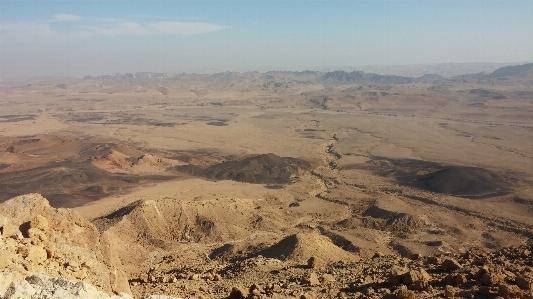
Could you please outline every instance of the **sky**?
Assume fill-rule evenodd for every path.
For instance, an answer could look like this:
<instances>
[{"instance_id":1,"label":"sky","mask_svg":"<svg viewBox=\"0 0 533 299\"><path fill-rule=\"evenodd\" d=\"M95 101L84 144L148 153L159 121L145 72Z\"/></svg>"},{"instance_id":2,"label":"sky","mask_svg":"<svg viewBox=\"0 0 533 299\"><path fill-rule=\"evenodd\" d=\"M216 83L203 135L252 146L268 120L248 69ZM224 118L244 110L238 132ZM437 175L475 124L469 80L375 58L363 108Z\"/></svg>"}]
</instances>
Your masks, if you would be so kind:
<instances>
[{"instance_id":1,"label":"sky","mask_svg":"<svg viewBox=\"0 0 533 299\"><path fill-rule=\"evenodd\" d=\"M0 0L0 79L42 76L80 76L149 71L175 73L215 69L219 71L280 70L336 66L351 67L366 65L400 65L446 63L491 62L495 63L533 61L533 0L476 0L409 0L373 1L298 0L242 1L219 0L204 1L138 0L40 0L36 1L14 0Z\"/></svg>"}]
</instances>

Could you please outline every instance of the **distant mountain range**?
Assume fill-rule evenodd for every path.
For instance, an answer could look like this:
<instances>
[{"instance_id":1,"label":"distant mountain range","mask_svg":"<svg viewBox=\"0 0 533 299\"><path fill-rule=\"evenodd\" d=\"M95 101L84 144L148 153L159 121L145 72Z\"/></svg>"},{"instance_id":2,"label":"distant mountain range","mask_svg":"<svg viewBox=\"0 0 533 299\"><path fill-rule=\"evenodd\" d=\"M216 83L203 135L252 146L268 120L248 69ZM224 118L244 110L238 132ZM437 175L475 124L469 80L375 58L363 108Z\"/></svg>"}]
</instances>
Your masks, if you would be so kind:
<instances>
[{"instance_id":1,"label":"distant mountain range","mask_svg":"<svg viewBox=\"0 0 533 299\"><path fill-rule=\"evenodd\" d=\"M533 76L533 63L529 63L527 64L501 67L490 74L489 73L488 77L493 78L505 77L520 76Z\"/></svg>"},{"instance_id":2,"label":"distant mountain range","mask_svg":"<svg viewBox=\"0 0 533 299\"><path fill-rule=\"evenodd\" d=\"M378 66L380 65L363 66L359 67L358 70L371 73L376 73L384 75L393 75L411 77L420 77L429 74L434 74L442 76L442 77L451 78L458 76L479 73L484 73L488 74L501 67L513 64L511 63L492 63L482 62L480 63L449 63L431 64L409 65L388 65Z\"/></svg>"},{"instance_id":3,"label":"distant mountain range","mask_svg":"<svg viewBox=\"0 0 533 299\"><path fill-rule=\"evenodd\" d=\"M186 73L177 74L153 72L141 72L109 75L89 76L83 77L82 81L103 83L108 84L115 82L128 82L138 84L151 82L155 83L167 80L173 81L180 80L213 80L229 86L233 84L260 87L286 87L292 84L323 84L327 85L350 84L406 84L416 82L422 82L444 80L514 80L533 85L533 63L505 66L498 68L491 72L481 72L451 77L445 77L438 74L428 73L415 77L373 73L360 71L348 71L340 70L329 72L323 72L311 70L298 71L238 72L222 72L210 74ZM54 77L43 77L27 81L32 83L53 84L64 89L70 84L74 84L81 79L66 77L62 78ZM21 86L22 82L17 80L16 85Z\"/></svg>"},{"instance_id":4,"label":"distant mountain range","mask_svg":"<svg viewBox=\"0 0 533 299\"><path fill-rule=\"evenodd\" d=\"M371 73L366 73L359 71L347 72L343 71L327 72L321 78L321 80L327 82L337 82L373 84L401 84L410 83L414 81L414 79L409 77L396 76L390 75L382 75Z\"/></svg>"},{"instance_id":5,"label":"distant mountain range","mask_svg":"<svg viewBox=\"0 0 533 299\"><path fill-rule=\"evenodd\" d=\"M233 80L247 78L252 78L266 80L284 79L305 80L316 83L331 84L348 84L352 83L367 84L403 84L428 81L464 79L472 78L479 79L504 78L504 77L529 80L533 79L533 62L527 64L501 67L490 73L483 72L467 75L456 76L451 78L447 78L437 74L425 74L418 77L414 77L391 75L385 75L360 71L353 71L349 72L345 71L321 72L308 70L300 72L269 72L263 73L255 72L245 73L227 72L210 75L210 77L227 80Z\"/></svg>"},{"instance_id":6,"label":"distant mountain range","mask_svg":"<svg viewBox=\"0 0 533 299\"><path fill-rule=\"evenodd\" d=\"M479 62L473 63L444 63L422 64L390 65L372 65L350 66L335 65L329 66L293 66L278 70L289 71L299 71L312 70L324 73L336 71L346 71L344 72L361 71L367 73L374 73L382 75L390 75L417 78L427 74L435 74L443 77L450 78L458 76L479 73L484 73L488 74L501 67L512 65L524 64L529 62L513 62L501 63ZM212 69L206 72L204 70L190 71L190 73L195 73L212 74L218 72ZM262 69L254 69L253 71L267 72L273 68L264 68Z\"/></svg>"}]
</instances>

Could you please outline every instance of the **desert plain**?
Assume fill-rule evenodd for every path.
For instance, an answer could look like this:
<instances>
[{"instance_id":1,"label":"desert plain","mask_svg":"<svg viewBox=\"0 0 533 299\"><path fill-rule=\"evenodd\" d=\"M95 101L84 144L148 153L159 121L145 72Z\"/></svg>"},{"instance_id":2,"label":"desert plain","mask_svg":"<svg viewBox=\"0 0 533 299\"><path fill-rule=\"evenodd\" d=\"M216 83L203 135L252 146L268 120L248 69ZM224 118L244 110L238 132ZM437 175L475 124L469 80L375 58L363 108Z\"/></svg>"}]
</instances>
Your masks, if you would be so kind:
<instances>
[{"instance_id":1,"label":"desert plain","mask_svg":"<svg viewBox=\"0 0 533 299\"><path fill-rule=\"evenodd\" d=\"M22 194L41 193L54 209L73 209L108 239L109 245L116 253L113 264L124 272L132 295L139 298L155 293L181 297L221 298L230 295L233 286L250 287L250 296L303 296L365 298L388 296L392 293L368 291L369 285L376 290L388 279L374 275L361 262L384 257L383 272L405 258L404 266L428 256L462 256L475 251L491 252L530 244L533 234L533 65L503 67L491 73L450 77L428 75L416 78L358 72L279 72L219 73L211 75L143 73L77 78L43 78L25 82L3 83L0 93L0 203ZM306 279L311 256L329 266L319 267L320 283ZM420 297L444 296L444 285L418 292Z\"/></svg>"}]
</instances>

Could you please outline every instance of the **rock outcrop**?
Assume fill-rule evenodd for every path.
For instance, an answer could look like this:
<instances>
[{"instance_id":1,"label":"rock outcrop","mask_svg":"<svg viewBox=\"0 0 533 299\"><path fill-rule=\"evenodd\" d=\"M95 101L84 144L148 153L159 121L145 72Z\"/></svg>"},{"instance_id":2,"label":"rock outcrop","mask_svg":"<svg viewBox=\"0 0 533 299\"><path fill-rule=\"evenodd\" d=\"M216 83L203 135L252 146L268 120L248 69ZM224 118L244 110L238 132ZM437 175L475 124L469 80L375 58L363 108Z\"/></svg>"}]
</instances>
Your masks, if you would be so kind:
<instances>
[{"instance_id":1,"label":"rock outcrop","mask_svg":"<svg viewBox=\"0 0 533 299\"><path fill-rule=\"evenodd\" d=\"M126 275L120 268L120 259L111 247L109 238L105 234L100 234L96 227L89 221L83 218L75 211L68 209L56 209L51 207L46 199L37 193L19 196L0 204L0 268L6 277L11 277L16 280L34 273L38 273L53 277L60 277L73 280L82 280L95 286L99 291L107 293L131 293ZM10 286L4 283L0 285L0 295L7 290Z\"/></svg>"},{"instance_id":2,"label":"rock outcrop","mask_svg":"<svg viewBox=\"0 0 533 299\"><path fill-rule=\"evenodd\" d=\"M533 245L529 243L492 252L474 249L460 255L449 253L426 257L420 254L403 257L376 252L372 257L361 257L337 247L326 237L316 233L302 233L291 235L251 256L245 256L239 261L226 263L222 260L204 258L201 262L191 263L192 252L179 251L172 255L172 250L161 248L147 260L147 271L133 275L129 281L121 269L121 257L115 248L117 236L111 232L100 233L93 224L74 211L49 207L46 199L35 193L14 198L0 205L0 299L26 298L129 299L133 298L156 299L171 299L179 297L198 298L329 298L457 298L533 298ZM187 255L184 263L172 263L179 255ZM155 209L154 203L144 203L151 209Z\"/></svg>"},{"instance_id":3,"label":"rock outcrop","mask_svg":"<svg viewBox=\"0 0 533 299\"><path fill-rule=\"evenodd\" d=\"M131 295L124 293L120 293L117 295L110 295L97 289L93 286L83 281L74 281L61 278L53 278L40 274L33 274L21 279L12 280L9 287L3 294L2 299L34 298L67 299L134 299Z\"/></svg>"}]
</instances>

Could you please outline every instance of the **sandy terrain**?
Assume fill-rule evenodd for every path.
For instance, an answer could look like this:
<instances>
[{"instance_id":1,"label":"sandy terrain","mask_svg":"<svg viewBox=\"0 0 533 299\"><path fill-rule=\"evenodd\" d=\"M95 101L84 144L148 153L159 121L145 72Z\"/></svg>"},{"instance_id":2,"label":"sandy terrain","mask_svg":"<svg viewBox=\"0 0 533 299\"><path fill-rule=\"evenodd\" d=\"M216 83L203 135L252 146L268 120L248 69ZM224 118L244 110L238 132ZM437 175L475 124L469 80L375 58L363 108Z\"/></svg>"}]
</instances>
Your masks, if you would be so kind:
<instances>
[{"instance_id":1,"label":"sandy terrain","mask_svg":"<svg viewBox=\"0 0 533 299\"><path fill-rule=\"evenodd\" d=\"M531 73L499 77L447 79L424 81L389 77L354 79L358 73L331 74L322 81L318 74L291 74L263 76L259 73L200 75L151 79L78 80L61 89L56 82L1 88L0 96L0 202L21 194L35 192L43 194L53 207L71 207L115 239L115 245L136 297L149 291L138 279L162 263L169 272L186 266L219 269L235 261L260 256L303 264L312 255L327 261L370 259L376 252L397 255L463 253L476 247L491 250L530 242L533 234L533 86ZM187 296L187 292L177 288L172 294Z\"/></svg>"}]
</instances>

